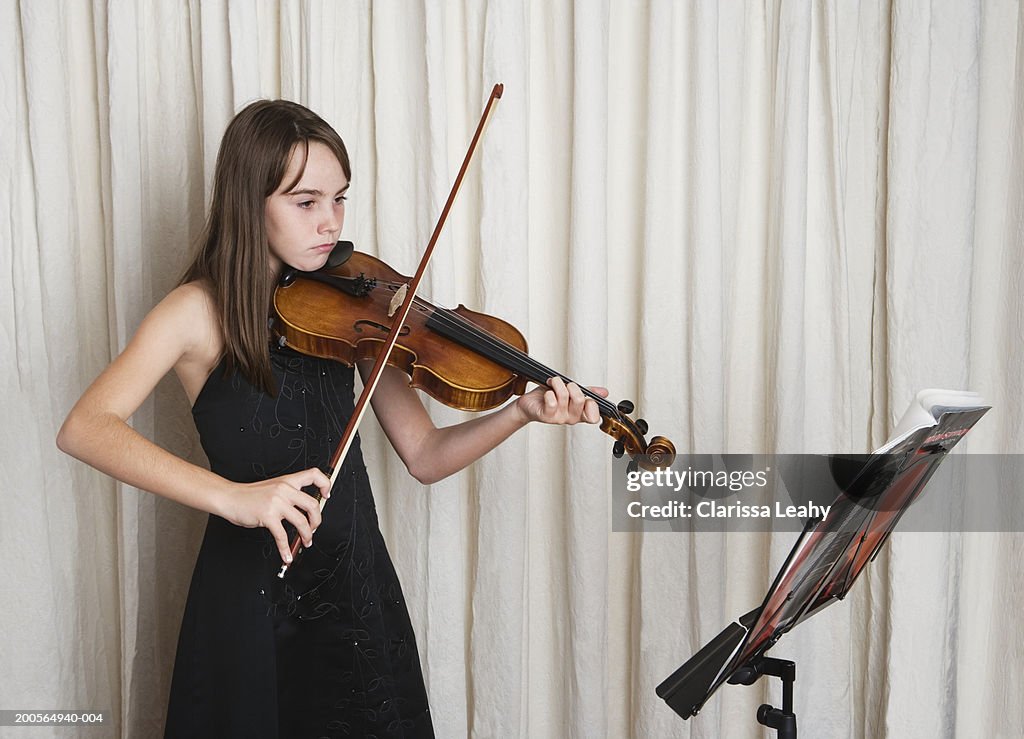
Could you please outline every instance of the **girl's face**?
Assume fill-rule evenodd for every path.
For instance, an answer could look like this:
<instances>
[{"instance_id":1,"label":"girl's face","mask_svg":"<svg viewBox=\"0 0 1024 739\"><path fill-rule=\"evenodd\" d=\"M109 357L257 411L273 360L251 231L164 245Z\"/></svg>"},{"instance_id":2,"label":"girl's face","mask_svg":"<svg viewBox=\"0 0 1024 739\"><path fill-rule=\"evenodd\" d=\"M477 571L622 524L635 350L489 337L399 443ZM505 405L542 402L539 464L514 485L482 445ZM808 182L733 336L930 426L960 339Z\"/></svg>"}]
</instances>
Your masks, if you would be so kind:
<instances>
[{"instance_id":1,"label":"girl's face","mask_svg":"<svg viewBox=\"0 0 1024 739\"><path fill-rule=\"evenodd\" d=\"M284 264L303 271L313 271L323 266L340 235L344 219L344 200L349 184L340 163L328 147L320 142L310 142L306 166L301 178L291 189L285 190L288 184L294 181L303 161L304 147L296 146L292 151L288 167L279 189L266 199L265 210L266 229L269 243L269 262L272 274L276 277Z\"/></svg>"}]
</instances>

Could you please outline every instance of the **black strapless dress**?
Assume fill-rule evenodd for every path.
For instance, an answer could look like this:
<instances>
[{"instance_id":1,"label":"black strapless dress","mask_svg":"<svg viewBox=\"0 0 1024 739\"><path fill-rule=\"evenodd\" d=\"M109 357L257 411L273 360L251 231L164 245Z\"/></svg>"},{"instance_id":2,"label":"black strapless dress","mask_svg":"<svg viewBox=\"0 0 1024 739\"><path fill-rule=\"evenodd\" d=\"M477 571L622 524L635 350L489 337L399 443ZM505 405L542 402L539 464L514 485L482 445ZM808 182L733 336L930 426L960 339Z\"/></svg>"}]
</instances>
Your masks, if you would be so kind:
<instances>
[{"instance_id":1,"label":"black strapless dress","mask_svg":"<svg viewBox=\"0 0 1024 739\"><path fill-rule=\"evenodd\" d=\"M381 534L371 491L357 438L339 476L310 550L302 553L283 581L276 577L281 558L267 529L244 529L211 515L194 571L180 632L166 725L166 737L278 737L285 739L329 737L433 737L433 733L414 635L401 588ZM214 371L194 404L193 416L212 471L237 482L251 482L316 466L325 467L353 409L353 369L277 347L270 352L279 393L275 398L255 389L240 374L226 374L223 363Z\"/></svg>"}]
</instances>

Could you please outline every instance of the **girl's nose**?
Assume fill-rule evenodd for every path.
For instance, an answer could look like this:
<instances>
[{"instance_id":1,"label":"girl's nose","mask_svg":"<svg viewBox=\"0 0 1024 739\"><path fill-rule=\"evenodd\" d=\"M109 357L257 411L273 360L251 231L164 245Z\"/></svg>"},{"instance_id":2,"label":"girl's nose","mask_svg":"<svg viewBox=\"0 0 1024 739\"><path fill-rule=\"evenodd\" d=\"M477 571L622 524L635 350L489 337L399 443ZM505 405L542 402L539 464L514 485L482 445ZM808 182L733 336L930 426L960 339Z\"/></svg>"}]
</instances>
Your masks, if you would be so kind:
<instances>
[{"instance_id":1,"label":"girl's nose","mask_svg":"<svg viewBox=\"0 0 1024 739\"><path fill-rule=\"evenodd\" d=\"M325 215L321 223L320 233L340 232L341 226L342 214L331 208Z\"/></svg>"}]
</instances>

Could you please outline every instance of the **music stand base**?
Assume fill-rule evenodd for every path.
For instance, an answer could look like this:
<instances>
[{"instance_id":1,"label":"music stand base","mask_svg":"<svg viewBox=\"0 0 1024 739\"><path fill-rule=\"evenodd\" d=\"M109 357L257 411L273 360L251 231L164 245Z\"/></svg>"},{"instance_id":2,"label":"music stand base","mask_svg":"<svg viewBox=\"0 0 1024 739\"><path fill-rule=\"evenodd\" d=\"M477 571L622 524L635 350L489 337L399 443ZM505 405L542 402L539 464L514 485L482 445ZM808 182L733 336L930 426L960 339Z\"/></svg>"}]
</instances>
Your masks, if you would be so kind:
<instances>
[{"instance_id":1,"label":"music stand base","mask_svg":"<svg viewBox=\"0 0 1024 739\"><path fill-rule=\"evenodd\" d=\"M741 668L735 672L728 682L732 684L751 685L764 675L780 677L783 687L783 701L782 708L776 708L768 704L763 704L758 708L756 716L758 723L775 730L779 739L797 739L797 722L793 707L793 684L795 680L795 662L762 656L752 663Z\"/></svg>"}]
</instances>

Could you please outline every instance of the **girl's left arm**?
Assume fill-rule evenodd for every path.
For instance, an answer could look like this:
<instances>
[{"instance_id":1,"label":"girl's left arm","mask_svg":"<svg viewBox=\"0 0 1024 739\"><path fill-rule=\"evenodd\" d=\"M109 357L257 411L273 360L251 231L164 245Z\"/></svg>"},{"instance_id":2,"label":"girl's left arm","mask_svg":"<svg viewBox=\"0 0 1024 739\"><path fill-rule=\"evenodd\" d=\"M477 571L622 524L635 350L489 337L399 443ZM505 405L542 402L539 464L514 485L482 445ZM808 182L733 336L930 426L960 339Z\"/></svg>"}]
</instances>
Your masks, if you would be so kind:
<instances>
[{"instance_id":1,"label":"girl's left arm","mask_svg":"<svg viewBox=\"0 0 1024 739\"><path fill-rule=\"evenodd\" d=\"M536 421L553 424L599 423L600 416L596 401L585 397L575 382L567 385L559 378L552 378L548 388L536 388L498 410L455 425L439 428L434 425L415 390L409 386L408 377L400 370L390 366L385 368L371 403L382 429L413 477L425 484L436 482L462 469L494 448L529 422ZM591 386L592 391L603 397L607 397L607 389ZM364 376L370 367L365 363L360 369Z\"/></svg>"}]
</instances>

